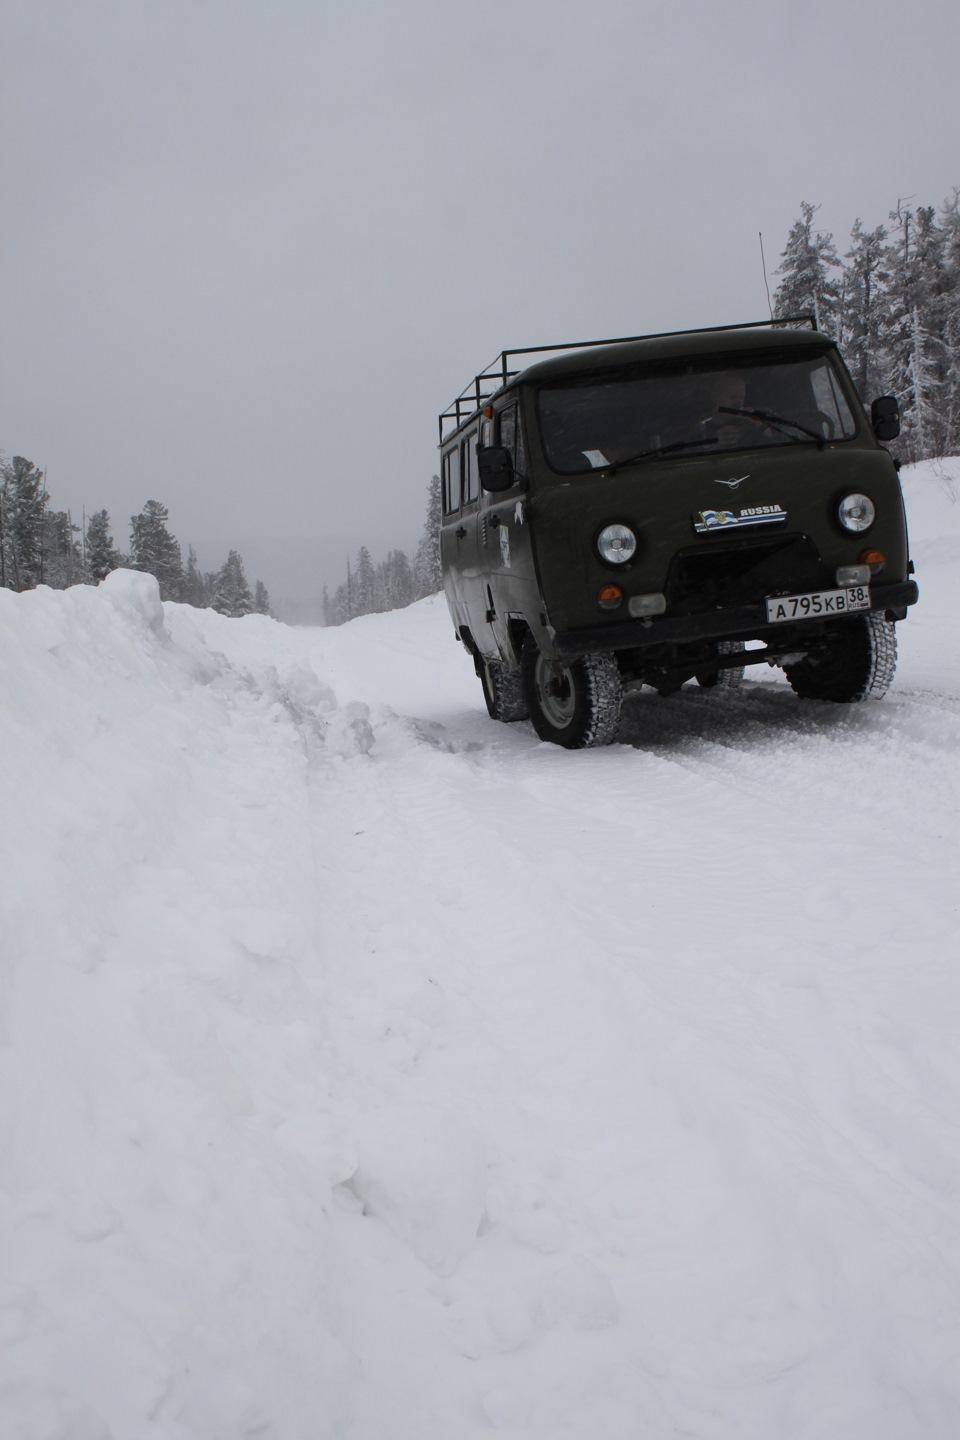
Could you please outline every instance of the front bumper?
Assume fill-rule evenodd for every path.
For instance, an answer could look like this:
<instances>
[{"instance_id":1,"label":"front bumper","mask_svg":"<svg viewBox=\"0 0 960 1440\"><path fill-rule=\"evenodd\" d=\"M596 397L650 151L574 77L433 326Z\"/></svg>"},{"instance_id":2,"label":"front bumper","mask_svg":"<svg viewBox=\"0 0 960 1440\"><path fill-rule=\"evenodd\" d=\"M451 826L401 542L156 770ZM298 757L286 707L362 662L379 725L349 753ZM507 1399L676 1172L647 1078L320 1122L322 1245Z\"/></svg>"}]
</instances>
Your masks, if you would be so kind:
<instances>
[{"instance_id":1,"label":"front bumper","mask_svg":"<svg viewBox=\"0 0 960 1440\"><path fill-rule=\"evenodd\" d=\"M783 630L783 625L770 625L767 620L765 603L760 603L676 617L667 616L555 633L554 644L558 658L568 659L589 653L618 651L664 644L680 644L708 639L755 638ZM870 586L873 611L902 612L917 601L919 594L917 582L907 581ZM818 622L812 618L808 621L792 622L795 626Z\"/></svg>"}]
</instances>

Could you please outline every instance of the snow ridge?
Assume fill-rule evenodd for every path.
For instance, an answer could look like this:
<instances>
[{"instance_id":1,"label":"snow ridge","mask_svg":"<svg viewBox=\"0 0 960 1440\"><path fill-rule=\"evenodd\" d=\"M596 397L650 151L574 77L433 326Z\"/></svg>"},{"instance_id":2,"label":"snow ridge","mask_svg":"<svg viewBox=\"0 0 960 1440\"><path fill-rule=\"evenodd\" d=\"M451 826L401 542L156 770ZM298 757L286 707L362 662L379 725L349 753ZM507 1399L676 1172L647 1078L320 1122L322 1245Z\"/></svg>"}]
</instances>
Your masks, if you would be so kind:
<instances>
[{"instance_id":1,"label":"snow ridge","mask_svg":"<svg viewBox=\"0 0 960 1440\"><path fill-rule=\"evenodd\" d=\"M16 1440L272 1436L279 1440L468 1440L496 1430L516 1440L677 1435L732 1440L848 1435L952 1440L960 1427L956 1340L960 1267L956 903L960 658L954 605L960 552L959 462L903 472L922 602L900 630L901 668L886 701L847 709L798 700L778 675L750 672L741 690L629 696L616 745L576 754L539 743L529 723L496 724L436 602L329 631L295 631L259 616L236 620L161 602L151 578L120 571L96 589L0 595L0 782L6 803L0 838L0 1415Z\"/></svg>"}]
</instances>

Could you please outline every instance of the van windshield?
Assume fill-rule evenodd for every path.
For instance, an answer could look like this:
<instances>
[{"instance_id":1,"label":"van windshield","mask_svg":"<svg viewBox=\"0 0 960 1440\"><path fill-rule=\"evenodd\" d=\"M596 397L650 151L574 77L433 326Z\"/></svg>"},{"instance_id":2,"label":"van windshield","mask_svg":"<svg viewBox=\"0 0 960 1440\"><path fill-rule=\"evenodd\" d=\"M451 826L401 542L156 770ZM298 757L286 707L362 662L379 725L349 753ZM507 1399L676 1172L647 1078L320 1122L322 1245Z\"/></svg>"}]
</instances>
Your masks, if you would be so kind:
<instances>
[{"instance_id":1,"label":"van windshield","mask_svg":"<svg viewBox=\"0 0 960 1440\"><path fill-rule=\"evenodd\" d=\"M829 355L817 354L798 360L795 351L781 359L768 354L760 359L713 360L574 377L543 385L538 394L538 412L545 453L552 470L565 474L577 474L656 458L800 444L816 445L853 438L857 427Z\"/></svg>"}]
</instances>

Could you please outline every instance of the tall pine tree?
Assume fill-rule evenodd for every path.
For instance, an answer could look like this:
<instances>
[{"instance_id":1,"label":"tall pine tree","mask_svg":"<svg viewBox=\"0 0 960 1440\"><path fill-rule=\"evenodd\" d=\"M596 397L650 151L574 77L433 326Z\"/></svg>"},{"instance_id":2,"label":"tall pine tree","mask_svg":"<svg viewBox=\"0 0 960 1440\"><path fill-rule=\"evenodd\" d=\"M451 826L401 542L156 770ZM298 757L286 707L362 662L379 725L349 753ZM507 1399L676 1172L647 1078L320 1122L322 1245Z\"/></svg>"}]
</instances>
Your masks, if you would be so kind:
<instances>
[{"instance_id":1,"label":"tall pine tree","mask_svg":"<svg viewBox=\"0 0 960 1440\"><path fill-rule=\"evenodd\" d=\"M356 616L374 613L376 608L376 573L370 553L366 546L361 546L357 556L356 570L353 580L353 615Z\"/></svg>"},{"instance_id":2,"label":"tall pine tree","mask_svg":"<svg viewBox=\"0 0 960 1440\"><path fill-rule=\"evenodd\" d=\"M428 486L426 511L423 528L414 563L414 597L420 599L439 592L443 584L440 551L441 503L440 476L433 475Z\"/></svg>"},{"instance_id":3,"label":"tall pine tree","mask_svg":"<svg viewBox=\"0 0 960 1440\"><path fill-rule=\"evenodd\" d=\"M131 518L131 563L134 568L154 575L159 584L161 600L176 601L181 598L183 578L181 553L179 544L166 527L169 513L165 506L154 500L148 500L140 514Z\"/></svg>"},{"instance_id":4,"label":"tall pine tree","mask_svg":"<svg viewBox=\"0 0 960 1440\"><path fill-rule=\"evenodd\" d=\"M253 603L253 608L255 613L269 617L271 613L270 598L266 586L259 578L255 583Z\"/></svg>"},{"instance_id":5,"label":"tall pine tree","mask_svg":"<svg viewBox=\"0 0 960 1440\"><path fill-rule=\"evenodd\" d=\"M109 514L105 509L101 509L90 516L87 523L85 542L85 562L86 576L89 582L96 584L100 582L110 573L123 565L123 557L115 546L111 532Z\"/></svg>"},{"instance_id":6,"label":"tall pine tree","mask_svg":"<svg viewBox=\"0 0 960 1440\"><path fill-rule=\"evenodd\" d=\"M884 266L884 244L887 232L882 225L865 232L858 216L851 232L851 247L846 256L842 331L845 356L862 400L868 402L879 394L883 384L883 342L885 293L884 287L889 275Z\"/></svg>"},{"instance_id":7,"label":"tall pine tree","mask_svg":"<svg viewBox=\"0 0 960 1440\"><path fill-rule=\"evenodd\" d=\"M80 532L67 511L47 511L44 516L43 529L43 583L54 589L65 589L83 582L84 576L83 558L79 542L75 538Z\"/></svg>"},{"instance_id":8,"label":"tall pine tree","mask_svg":"<svg viewBox=\"0 0 960 1440\"><path fill-rule=\"evenodd\" d=\"M215 577L211 604L213 609L224 615L237 618L254 612L254 603L245 574L242 559L237 551L230 549L227 559Z\"/></svg>"},{"instance_id":9,"label":"tall pine tree","mask_svg":"<svg viewBox=\"0 0 960 1440\"><path fill-rule=\"evenodd\" d=\"M187 563L184 571L181 595L184 603L199 608L205 608L209 605L211 587L208 583L208 578L199 570L196 552L192 544L188 549Z\"/></svg>"},{"instance_id":10,"label":"tall pine tree","mask_svg":"<svg viewBox=\"0 0 960 1440\"><path fill-rule=\"evenodd\" d=\"M44 521L47 503L43 473L32 462L22 456L14 456L12 460L3 464L0 470L0 587L20 591L28 590L44 582Z\"/></svg>"},{"instance_id":11,"label":"tall pine tree","mask_svg":"<svg viewBox=\"0 0 960 1440\"><path fill-rule=\"evenodd\" d=\"M792 226L778 269L781 279L774 296L774 311L778 318L803 314L814 314L819 329L836 338L840 316L840 290L831 272L841 267L830 233L813 232L813 219L817 208L806 202L801 202L801 217Z\"/></svg>"},{"instance_id":12,"label":"tall pine tree","mask_svg":"<svg viewBox=\"0 0 960 1440\"><path fill-rule=\"evenodd\" d=\"M943 260L946 289L944 304L943 333L945 389L943 406L944 420L943 454L960 454L960 190L954 189L951 196L941 208L941 227L943 234Z\"/></svg>"}]
</instances>

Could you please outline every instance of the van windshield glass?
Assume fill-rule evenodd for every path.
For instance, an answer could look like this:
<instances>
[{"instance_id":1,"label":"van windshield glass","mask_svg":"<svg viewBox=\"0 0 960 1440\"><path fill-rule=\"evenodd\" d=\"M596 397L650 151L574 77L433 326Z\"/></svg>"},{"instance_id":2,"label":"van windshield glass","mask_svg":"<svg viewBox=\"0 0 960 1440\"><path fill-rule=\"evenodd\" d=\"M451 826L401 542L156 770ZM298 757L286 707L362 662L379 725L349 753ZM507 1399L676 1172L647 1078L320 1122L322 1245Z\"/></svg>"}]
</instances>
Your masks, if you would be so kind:
<instances>
[{"instance_id":1,"label":"van windshield glass","mask_svg":"<svg viewBox=\"0 0 960 1440\"><path fill-rule=\"evenodd\" d=\"M794 351L788 356L701 362L571 378L544 385L538 393L538 412L546 457L552 469L568 475L674 456L779 446L822 444L853 438L857 427L829 355L818 354L798 359Z\"/></svg>"}]
</instances>

